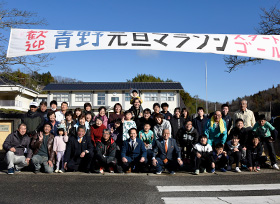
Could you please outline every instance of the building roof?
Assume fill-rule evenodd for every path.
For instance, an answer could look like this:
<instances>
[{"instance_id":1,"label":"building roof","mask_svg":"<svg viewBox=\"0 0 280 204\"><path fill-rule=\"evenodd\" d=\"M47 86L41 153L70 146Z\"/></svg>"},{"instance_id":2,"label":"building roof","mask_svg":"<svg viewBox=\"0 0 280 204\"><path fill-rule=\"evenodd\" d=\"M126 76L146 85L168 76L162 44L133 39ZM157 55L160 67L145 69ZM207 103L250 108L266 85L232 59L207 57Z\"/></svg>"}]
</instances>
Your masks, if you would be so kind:
<instances>
[{"instance_id":1,"label":"building roof","mask_svg":"<svg viewBox=\"0 0 280 204\"><path fill-rule=\"evenodd\" d=\"M17 83L8 79L3 76L0 76L0 85L21 85Z\"/></svg>"},{"instance_id":2,"label":"building roof","mask_svg":"<svg viewBox=\"0 0 280 204\"><path fill-rule=\"evenodd\" d=\"M107 91L112 90L130 90L131 88L135 89L144 90L183 90L181 83L177 82L77 82L75 83L51 83L46 86L43 90L46 91L73 91L77 90L82 91L82 90L86 91L93 90L103 90Z\"/></svg>"},{"instance_id":3,"label":"building roof","mask_svg":"<svg viewBox=\"0 0 280 204\"><path fill-rule=\"evenodd\" d=\"M0 85L2 88L5 87L15 87L19 89L23 89L38 95L39 93L36 91L32 89L26 87L18 83L8 79L6 77L2 76L0 76ZM19 91L22 92L22 91L23 90ZM10 91L12 91L11 89Z\"/></svg>"}]
</instances>

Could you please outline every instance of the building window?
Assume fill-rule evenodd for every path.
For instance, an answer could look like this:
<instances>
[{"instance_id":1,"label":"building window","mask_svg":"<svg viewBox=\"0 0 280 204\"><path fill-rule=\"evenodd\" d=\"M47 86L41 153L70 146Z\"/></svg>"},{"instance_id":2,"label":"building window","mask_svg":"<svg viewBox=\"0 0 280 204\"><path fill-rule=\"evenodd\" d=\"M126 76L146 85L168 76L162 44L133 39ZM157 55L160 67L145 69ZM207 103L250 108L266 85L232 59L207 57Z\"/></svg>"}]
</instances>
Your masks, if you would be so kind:
<instances>
[{"instance_id":1,"label":"building window","mask_svg":"<svg viewBox=\"0 0 280 204\"><path fill-rule=\"evenodd\" d=\"M158 101L158 94L156 93L146 93L144 94L145 98L145 101Z\"/></svg>"},{"instance_id":2,"label":"building window","mask_svg":"<svg viewBox=\"0 0 280 204\"><path fill-rule=\"evenodd\" d=\"M78 102L89 102L91 97L90 98L90 94L75 94L75 101Z\"/></svg>"},{"instance_id":3,"label":"building window","mask_svg":"<svg viewBox=\"0 0 280 204\"><path fill-rule=\"evenodd\" d=\"M53 94L53 100L56 100L58 102L68 102L69 100L69 94Z\"/></svg>"},{"instance_id":4,"label":"building window","mask_svg":"<svg viewBox=\"0 0 280 204\"><path fill-rule=\"evenodd\" d=\"M125 93L125 101L130 101L131 98L130 93Z\"/></svg>"},{"instance_id":5,"label":"building window","mask_svg":"<svg viewBox=\"0 0 280 204\"><path fill-rule=\"evenodd\" d=\"M97 104L100 105L105 105L105 93L98 93L98 97Z\"/></svg>"},{"instance_id":6,"label":"building window","mask_svg":"<svg viewBox=\"0 0 280 204\"><path fill-rule=\"evenodd\" d=\"M119 101L119 97L111 97L111 101L114 102L115 102Z\"/></svg>"},{"instance_id":7,"label":"building window","mask_svg":"<svg viewBox=\"0 0 280 204\"><path fill-rule=\"evenodd\" d=\"M161 102L174 101L174 96L176 95L172 92L167 92L165 93L161 93Z\"/></svg>"}]
</instances>

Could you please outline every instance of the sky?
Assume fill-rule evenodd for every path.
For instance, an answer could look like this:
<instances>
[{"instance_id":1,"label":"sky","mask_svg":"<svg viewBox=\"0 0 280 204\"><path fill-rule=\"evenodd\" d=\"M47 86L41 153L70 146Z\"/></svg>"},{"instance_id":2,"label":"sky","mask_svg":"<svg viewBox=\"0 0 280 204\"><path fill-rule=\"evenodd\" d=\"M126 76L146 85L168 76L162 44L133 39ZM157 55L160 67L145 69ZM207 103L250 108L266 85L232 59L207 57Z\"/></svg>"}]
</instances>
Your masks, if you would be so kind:
<instances>
[{"instance_id":1,"label":"sky","mask_svg":"<svg viewBox=\"0 0 280 204\"><path fill-rule=\"evenodd\" d=\"M70 0L64 1L50 0L46 1L30 0L8 0L6 6L10 8L14 8L38 13L39 17L47 19L48 25L31 27L35 29L68 30L109 31L142 32L185 33L210 34L255 34L260 20L261 8L270 8L276 4L280 7L279 0L239 0L231 1L217 0L213 1L201 0L167 0L144 0L140 1L122 0L106 0L102 1L90 0ZM49 67L40 69L42 73L50 71L54 76L58 75L77 79L86 82L123 82L134 77L138 74L150 74L163 79L170 79L180 82L185 90L193 96L197 94L200 99L206 99L205 78L205 66L207 62L208 74L208 100L214 102L226 102L241 97L247 96L272 87L279 84L280 68L280 62L267 60L257 65L249 64L240 68L236 71L228 73L224 60L224 55L180 52L125 50L102 50L98 51L87 51L65 52L50 54L54 59Z\"/></svg>"}]
</instances>

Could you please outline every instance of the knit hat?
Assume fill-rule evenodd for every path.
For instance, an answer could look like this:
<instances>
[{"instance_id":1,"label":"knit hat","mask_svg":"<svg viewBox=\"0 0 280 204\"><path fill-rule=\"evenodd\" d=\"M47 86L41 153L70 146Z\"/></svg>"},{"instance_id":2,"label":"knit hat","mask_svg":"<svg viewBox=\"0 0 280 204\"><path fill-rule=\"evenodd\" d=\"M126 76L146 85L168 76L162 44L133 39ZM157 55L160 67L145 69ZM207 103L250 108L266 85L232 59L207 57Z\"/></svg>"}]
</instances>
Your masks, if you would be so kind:
<instances>
[{"instance_id":1,"label":"knit hat","mask_svg":"<svg viewBox=\"0 0 280 204\"><path fill-rule=\"evenodd\" d=\"M65 132L66 131L66 127L64 123L60 123L59 125L58 123L57 130L57 131L62 130Z\"/></svg>"}]
</instances>

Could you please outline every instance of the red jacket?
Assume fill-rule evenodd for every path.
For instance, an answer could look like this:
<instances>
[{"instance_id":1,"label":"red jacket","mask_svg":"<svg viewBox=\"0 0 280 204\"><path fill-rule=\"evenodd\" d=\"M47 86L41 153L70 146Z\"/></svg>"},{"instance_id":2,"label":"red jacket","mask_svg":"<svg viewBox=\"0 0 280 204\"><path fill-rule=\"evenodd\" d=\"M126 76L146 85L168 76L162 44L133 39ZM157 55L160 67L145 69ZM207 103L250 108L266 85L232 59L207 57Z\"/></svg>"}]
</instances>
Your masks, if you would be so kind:
<instances>
[{"instance_id":1,"label":"red jacket","mask_svg":"<svg viewBox=\"0 0 280 204\"><path fill-rule=\"evenodd\" d=\"M106 129L106 125L105 127L103 124L100 126L99 127L94 124L95 125L91 126L91 137L94 145L95 147L97 142L101 142L101 139L103 134L103 130Z\"/></svg>"}]
</instances>

